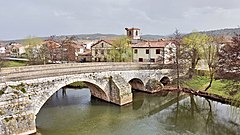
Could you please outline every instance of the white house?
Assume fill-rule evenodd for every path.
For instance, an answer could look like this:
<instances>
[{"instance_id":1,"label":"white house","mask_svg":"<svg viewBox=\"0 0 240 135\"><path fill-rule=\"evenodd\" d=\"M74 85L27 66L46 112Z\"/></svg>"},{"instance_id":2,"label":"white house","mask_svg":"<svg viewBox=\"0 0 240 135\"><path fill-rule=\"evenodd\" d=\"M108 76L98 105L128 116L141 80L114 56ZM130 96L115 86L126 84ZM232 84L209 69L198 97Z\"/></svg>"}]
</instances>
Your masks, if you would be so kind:
<instances>
[{"instance_id":1,"label":"white house","mask_svg":"<svg viewBox=\"0 0 240 135\"><path fill-rule=\"evenodd\" d=\"M0 55L5 54L6 53L6 49L5 46L1 45L0 46Z\"/></svg>"},{"instance_id":2,"label":"white house","mask_svg":"<svg viewBox=\"0 0 240 135\"><path fill-rule=\"evenodd\" d=\"M24 54L26 53L25 46L19 43L11 43L10 46L11 46L10 55L12 57L20 57Z\"/></svg>"},{"instance_id":3,"label":"white house","mask_svg":"<svg viewBox=\"0 0 240 135\"><path fill-rule=\"evenodd\" d=\"M156 62L164 64L171 64L175 63L176 55L176 45L171 41L166 41L160 40L158 41L141 41L135 44L133 44L131 45L133 54L133 62Z\"/></svg>"}]
</instances>

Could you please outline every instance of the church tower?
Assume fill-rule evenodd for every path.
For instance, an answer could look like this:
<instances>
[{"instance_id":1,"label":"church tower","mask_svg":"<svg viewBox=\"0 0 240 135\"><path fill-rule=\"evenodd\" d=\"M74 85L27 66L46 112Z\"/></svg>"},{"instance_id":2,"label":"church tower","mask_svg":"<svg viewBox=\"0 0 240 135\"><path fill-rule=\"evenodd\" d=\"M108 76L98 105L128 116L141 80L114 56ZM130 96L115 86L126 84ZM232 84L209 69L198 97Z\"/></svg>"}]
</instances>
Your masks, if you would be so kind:
<instances>
[{"instance_id":1,"label":"church tower","mask_svg":"<svg viewBox=\"0 0 240 135\"><path fill-rule=\"evenodd\" d=\"M140 29L138 28L125 28L125 29L127 33L127 37L128 37L133 40L137 40L141 39L140 34Z\"/></svg>"}]
</instances>

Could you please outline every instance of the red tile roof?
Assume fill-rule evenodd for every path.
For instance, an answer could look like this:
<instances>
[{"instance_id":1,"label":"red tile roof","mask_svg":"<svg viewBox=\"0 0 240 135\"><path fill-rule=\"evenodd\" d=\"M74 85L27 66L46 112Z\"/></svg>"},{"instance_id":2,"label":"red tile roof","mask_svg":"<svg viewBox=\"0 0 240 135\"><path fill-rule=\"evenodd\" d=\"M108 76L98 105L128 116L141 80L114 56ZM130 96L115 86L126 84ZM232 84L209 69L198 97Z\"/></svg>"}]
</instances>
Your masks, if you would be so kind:
<instances>
[{"instance_id":1,"label":"red tile roof","mask_svg":"<svg viewBox=\"0 0 240 135\"><path fill-rule=\"evenodd\" d=\"M99 41L92 45L92 47L100 43L100 42L104 42L108 44L112 45L113 41L114 40L99 40Z\"/></svg>"},{"instance_id":2,"label":"red tile roof","mask_svg":"<svg viewBox=\"0 0 240 135\"><path fill-rule=\"evenodd\" d=\"M81 44L73 44L69 45L76 49L84 48L85 47Z\"/></svg>"},{"instance_id":3,"label":"red tile roof","mask_svg":"<svg viewBox=\"0 0 240 135\"><path fill-rule=\"evenodd\" d=\"M131 47L134 48L150 48L148 47L153 48L160 48L164 47L170 43L172 42L170 41L144 41L140 42L136 44L132 44Z\"/></svg>"}]
</instances>

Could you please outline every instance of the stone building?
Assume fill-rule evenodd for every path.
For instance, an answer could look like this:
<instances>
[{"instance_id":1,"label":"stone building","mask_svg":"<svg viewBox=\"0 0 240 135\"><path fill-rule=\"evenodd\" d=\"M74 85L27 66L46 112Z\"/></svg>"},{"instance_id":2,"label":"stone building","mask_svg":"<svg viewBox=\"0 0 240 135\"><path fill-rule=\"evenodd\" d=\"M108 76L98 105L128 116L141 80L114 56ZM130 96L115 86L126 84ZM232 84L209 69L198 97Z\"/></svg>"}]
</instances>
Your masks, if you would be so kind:
<instances>
[{"instance_id":1,"label":"stone building","mask_svg":"<svg viewBox=\"0 0 240 135\"><path fill-rule=\"evenodd\" d=\"M107 61L107 57L110 52L110 51L112 48L112 41L101 40L96 43L92 45L91 49L92 57L92 61L99 62L105 62Z\"/></svg>"}]
</instances>

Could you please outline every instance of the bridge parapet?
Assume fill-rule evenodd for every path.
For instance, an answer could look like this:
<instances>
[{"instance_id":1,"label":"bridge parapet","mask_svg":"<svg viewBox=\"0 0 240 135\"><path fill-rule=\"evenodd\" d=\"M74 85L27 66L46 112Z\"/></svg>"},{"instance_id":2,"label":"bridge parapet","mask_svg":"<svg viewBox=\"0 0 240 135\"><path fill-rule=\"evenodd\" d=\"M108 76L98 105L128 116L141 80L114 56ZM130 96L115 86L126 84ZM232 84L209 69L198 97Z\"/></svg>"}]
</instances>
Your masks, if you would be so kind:
<instances>
[{"instance_id":1,"label":"bridge parapet","mask_svg":"<svg viewBox=\"0 0 240 135\"><path fill-rule=\"evenodd\" d=\"M30 66L14 68L3 68L1 72L0 73L1 74L0 83L2 82L15 81L27 80L31 79L48 77L74 74L87 73L97 72L112 71L118 71L139 70L144 70L165 69L173 69L176 67L173 65L151 64L147 63L95 63L85 64L87 63L81 64L73 64L69 63L71 64L60 64L52 65L46 66L48 65L36 66Z\"/></svg>"}]
</instances>

